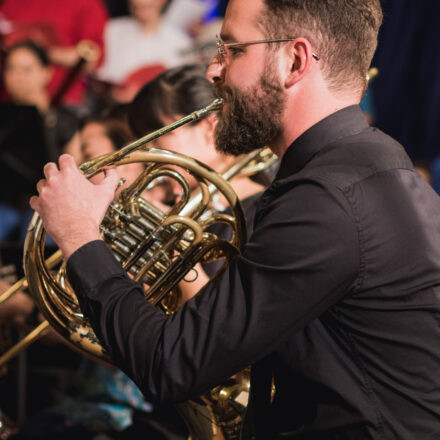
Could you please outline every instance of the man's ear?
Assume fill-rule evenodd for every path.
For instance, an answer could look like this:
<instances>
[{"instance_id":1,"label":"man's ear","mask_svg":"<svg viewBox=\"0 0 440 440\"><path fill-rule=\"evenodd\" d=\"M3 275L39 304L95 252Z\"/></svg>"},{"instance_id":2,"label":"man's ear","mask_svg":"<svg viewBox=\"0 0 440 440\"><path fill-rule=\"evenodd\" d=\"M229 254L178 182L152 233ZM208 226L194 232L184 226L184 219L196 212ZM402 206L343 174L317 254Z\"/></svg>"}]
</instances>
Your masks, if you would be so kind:
<instances>
[{"instance_id":1,"label":"man's ear","mask_svg":"<svg viewBox=\"0 0 440 440\"><path fill-rule=\"evenodd\" d=\"M286 61L285 66L285 87L290 88L302 80L309 71L313 64L317 62L315 54L309 41L303 38L298 38L285 46L284 51L284 56Z\"/></svg>"}]
</instances>

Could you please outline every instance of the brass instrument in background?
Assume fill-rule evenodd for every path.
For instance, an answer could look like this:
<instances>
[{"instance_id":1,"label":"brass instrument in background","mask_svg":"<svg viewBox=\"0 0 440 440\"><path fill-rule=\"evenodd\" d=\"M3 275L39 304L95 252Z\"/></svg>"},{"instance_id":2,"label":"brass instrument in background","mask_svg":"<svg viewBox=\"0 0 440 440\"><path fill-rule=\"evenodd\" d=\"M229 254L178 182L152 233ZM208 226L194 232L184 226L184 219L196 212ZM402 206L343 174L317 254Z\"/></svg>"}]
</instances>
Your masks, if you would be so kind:
<instances>
[{"instance_id":1,"label":"brass instrument in background","mask_svg":"<svg viewBox=\"0 0 440 440\"><path fill-rule=\"evenodd\" d=\"M228 260L239 252L246 238L245 221L240 201L227 181L238 174L248 175L272 164L277 158L267 149L259 150L242 157L221 176L208 167L192 158L165 150L140 148L184 124L203 118L204 114L221 108L222 100L215 100L212 104L140 139L113 153L101 156L80 166L86 176L90 177L100 172L106 167L138 162L146 163L146 168L129 187L121 191L119 198L110 205L101 226L102 236L126 271L143 286L146 298L167 313L176 312L179 302L178 284L198 262L208 262L223 258ZM83 317L75 295L67 280L60 250L45 261L44 252L45 232L39 214L34 214L28 229L24 252L24 266L26 279L18 282L0 297L0 304L27 283L32 295L47 320L41 324L18 345L0 357L0 366L29 344L50 325L70 343L98 359L110 363L111 359L100 344L87 319ZM246 407L249 385L247 372L242 372L201 398L206 404L192 401L177 406L191 433L191 439L238 439L243 413ZM181 195L167 212L156 207L141 195L156 181L165 177L174 180L181 189ZM207 216L212 194L219 192L230 206L231 214L214 212ZM218 222L229 225L233 232L230 242L208 231L209 227ZM198 182L198 194L191 196L186 178L188 174Z\"/></svg>"}]
</instances>

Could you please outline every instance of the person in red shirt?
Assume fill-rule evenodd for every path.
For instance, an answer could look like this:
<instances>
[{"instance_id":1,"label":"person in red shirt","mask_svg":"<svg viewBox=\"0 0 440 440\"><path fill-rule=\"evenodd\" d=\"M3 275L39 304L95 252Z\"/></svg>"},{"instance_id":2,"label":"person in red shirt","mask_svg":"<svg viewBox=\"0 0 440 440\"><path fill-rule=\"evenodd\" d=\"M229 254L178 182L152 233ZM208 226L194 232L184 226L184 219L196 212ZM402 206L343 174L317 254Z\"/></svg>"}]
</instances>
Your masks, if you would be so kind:
<instances>
[{"instance_id":1,"label":"person in red shirt","mask_svg":"<svg viewBox=\"0 0 440 440\"><path fill-rule=\"evenodd\" d=\"M60 4L59 0L22 0L18 2L14 0L4 0L0 6L0 33L3 34L4 46L16 43L18 39L33 39L47 48L51 62L57 66L49 90L52 95L57 91L65 79L69 69L75 66L80 58L78 48L88 42L102 54L103 45L102 34L108 15L106 8L101 0L65 0ZM73 105L81 105L84 92L84 81L79 77L67 91L64 97L63 103Z\"/></svg>"}]
</instances>

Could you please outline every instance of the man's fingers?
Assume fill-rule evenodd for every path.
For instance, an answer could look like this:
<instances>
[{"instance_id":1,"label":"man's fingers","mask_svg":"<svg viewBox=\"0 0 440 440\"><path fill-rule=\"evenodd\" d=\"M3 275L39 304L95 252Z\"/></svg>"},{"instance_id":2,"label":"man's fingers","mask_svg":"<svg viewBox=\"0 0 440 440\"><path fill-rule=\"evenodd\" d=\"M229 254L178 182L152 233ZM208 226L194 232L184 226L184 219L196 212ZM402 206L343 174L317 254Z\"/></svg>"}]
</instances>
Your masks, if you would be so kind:
<instances>
[{"instance_id":1,"label":"man's fingers","mask_svg":"<svg viewBox=\"0 0 440 440\"><path fill-rule=\"evenodd\" d=\"M62 154L59 158L58 163L59 161L59 166L60 170L68 168L71 168L78 169L78 168L73 157L71 155L67 154Z\"/></svg>"},{"instance_id":2,"label":"man's fingers","mask_svg":"<svg viewBox=\"0 0 440 440\"><path fill-rule=\"evenodd\" d=\"M38 212L38 208L39 208L38 204L39 198L36 196L32 196L29 201L29 203L31 207L33 210Z\"/></svg>"},{"instance_id":3,"label":"man's fingers","mask_svg":"<svg viewBox=\"0 0 440 440\"><path fill-rule=\"evenodd\" d=\"M40 195L41 194L42 190L44 187L46 183L46 180L44 179L40 179L42 180L39 180L36 186L37 191Z\"/></svg>"},{"instance_id":4,"label":"man's fingers","mask_svg":"<svg viewBox=\"0 0 440 440\"><path fill-rule=\"evenodd\" d=\"M49 162L44 166L43 171L46 178L47 179L48 179L52 177L57 173L58 173L58 168L56 164L52 162Z\"/></svg>"}]
</instances>

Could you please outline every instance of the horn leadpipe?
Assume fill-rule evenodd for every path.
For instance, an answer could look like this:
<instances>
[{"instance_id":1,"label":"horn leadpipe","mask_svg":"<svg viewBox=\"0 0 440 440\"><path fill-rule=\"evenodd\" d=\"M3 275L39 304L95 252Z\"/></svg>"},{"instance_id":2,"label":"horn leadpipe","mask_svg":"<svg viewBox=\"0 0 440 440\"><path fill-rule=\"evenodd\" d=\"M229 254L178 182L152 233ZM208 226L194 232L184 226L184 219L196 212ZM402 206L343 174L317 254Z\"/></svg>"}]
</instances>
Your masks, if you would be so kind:
<instances>
[{"instance_id":1,"label":"horn leadpipe","mask_svg":"<svg viewBox=\"0 0 440 440\"><path fill-rule=\"evenodd\" d=\"M117 151L86 162L80 166L81 171L87 176L95 174L103 167L110 166L117 161L143 146L176 129L185 124L199 120L211 112L220 109L224 103L223 99L219 98L214 100L211 104L203 108L193 112L186 116L170 124L144 136L129 144Z\"/></svg>"}]
</instances>

